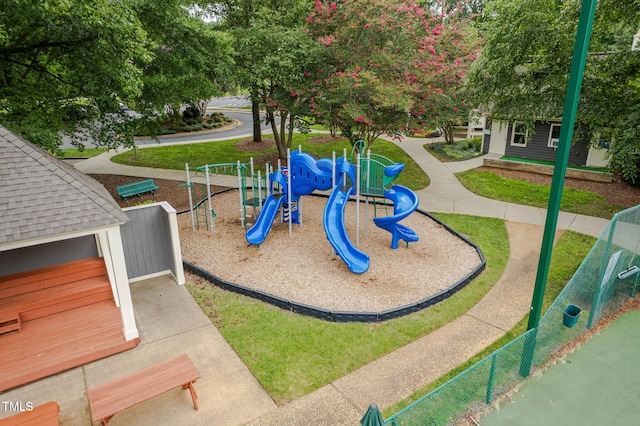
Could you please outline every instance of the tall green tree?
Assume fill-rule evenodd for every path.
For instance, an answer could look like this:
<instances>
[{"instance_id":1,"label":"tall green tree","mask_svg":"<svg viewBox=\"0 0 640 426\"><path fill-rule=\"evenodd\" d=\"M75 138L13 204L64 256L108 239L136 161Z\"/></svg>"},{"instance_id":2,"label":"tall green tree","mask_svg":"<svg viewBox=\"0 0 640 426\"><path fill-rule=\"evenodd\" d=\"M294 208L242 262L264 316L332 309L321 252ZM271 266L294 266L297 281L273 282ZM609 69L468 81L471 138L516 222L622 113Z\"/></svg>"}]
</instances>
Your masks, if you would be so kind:
<instances>
[{"instance_id":1,"label":"tall green tree","mask_svg":"<svg viewBox=\"0 0 640 426\"><path fill-rule=\"evenodd\" d=\"M559 118L562 113L581 1L577 0L492 0L485 3L485 21L480 25L483 42L483 48L470 75L470 81L475 93L474 97L484 104L489 114L495 119L522 122L532 128L535 120L547 121ZM640 2L634 1L624 3L611 0L601 0L596 14L577 116L578 128L574 134L576 138L592 138L593 143L598 143L602 135L612 135L615 140L609 152L611 170L623 173L625 178L633 182L640 177L637 156L629 155L634 133L630 129L640 125L634 106L640 104L640 51L631 50L632 39L638 28L640 13Z\"/></svg>"},{"instance_id":2,"label":"tall green tree","mask_svg":"<svg viewBox=\"0 0 640 426\"><path fill-rule=\"evenodd\" d=\"M270 93L276 89L275 84L284 78L272 78L277 76L278 56L283 54L282 77L291 72L291 62L285 57L291 54L292 38L301 39L295 34L303 27L304 19L312 6L310 2L303 0L229 0L216 3L218 15L222 18L222 23L232 37L235 53L235 70L234 74L237 85L248 90L251 98L254 127L253 132L253 141L261 142L260 107L265 106ZM267 68L272 69L270 73L263 72ZM262 72L254 72L259 68Z\"/></svg>"},{"instance_id":3,"label":"tall green tree","mask_svg":"<svg viewBox=\"0 0 640 426\"><path fill-rule=\"evenodd\" d=\"M184 3L171 0L137 2L134 7L150 41L147 45L154 57L152 62L143 67L143 83L141 99L136 109L142 112L149 109L152 113L163 110L170 114L177 114L183 105L192 105L202 109L201 113L205 113L207 100L214 96L218 96L229 88L232 71L231 48L229 41L215 23L207 23L191 13Z\"/></svg>"},{"instance_id":4,"label":"tall green tree","mask_svg":"<svg viewBox=\"0 0 640 426\"><path fill-rule=\"evenodd\" d=\"M128 100L140 96L142 83L142 65L150 63L152 57L146 46L148 41L143 27L127 1L103 1L35 2L23 0L1 0L0 6L0 122L45 148L55 150L61 141L60 131L75 131L76 124L96 118L100 113L117 112L119 99Z\"/></svg>"},{"instance_id":5,"label":"tall green tree","mask_svg":"<svg viewBox=\"0 0 640 426\"><path fill-rule=\"evenodd\" d=\"M165 0L153 3L117 0L87 0L50 1L0 0L0 122L46 149L55 150L61 144L61 132L78 135L74 142L81 147L87 132L97 145L109 147L133 144L133 129L138 116L122 111L122 103L149 113L152 109L212 96L221 84L225 61L224 52L209 26L189 12L188 3L178 0ZM85 133L75 133L83 128Z\"/></svg>"},{"instance_id":6,"label":"tall green tree","mask_svg":"<svg viewBox=\"0 0 640 426\"><path fill-rule=\"evenodd\" d=\"M261 83L255 85L255 96L264 108L267 121L271 127L278 150L279 157L284 160L286 156L287 148L291 147L293 133L297 123L305 112L306 98L303 90L299 90L305 79L304 72L313 63L317 60L316 52L318 47L301 28L289 28L275 24L261 24L253 27L250 35L245 36L237 47L240 51L247 52L255 51L251 72L253 81ZM261 52L256 52L256 47Z\"/></svg>"}]
</instances>

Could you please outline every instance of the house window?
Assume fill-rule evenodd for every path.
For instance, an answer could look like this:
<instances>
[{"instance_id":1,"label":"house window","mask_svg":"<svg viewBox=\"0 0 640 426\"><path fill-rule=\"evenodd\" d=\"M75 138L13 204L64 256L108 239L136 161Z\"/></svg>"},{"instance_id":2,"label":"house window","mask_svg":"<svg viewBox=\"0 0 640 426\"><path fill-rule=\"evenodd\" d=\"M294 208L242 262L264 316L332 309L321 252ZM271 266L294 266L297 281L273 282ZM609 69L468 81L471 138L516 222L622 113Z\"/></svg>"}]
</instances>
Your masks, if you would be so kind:
<instances>
[{"instance_id":1,"label":"house window","mask_svg":"<svg viewBox=\"0 0 640 426\"><path fill-rule=\"evenodd\" d=\"M597 146L600 148L609 149L613 138L612 139L612 134L611 130L607 129L605 129L602 133L598 135L598 139Z\"/></svg>"},{"instance_id":2,"label":"house window","mask_svg":"<svg viewBox=\"0 0 640 426\"><path fill-rule=\"evenodd\" d=\"M558 148L559 139L560 135L560 131L561 125L559 124L551 124L549 135L548 146L549 147L556 149Z\"/></svg>"},{"instance_id":3,"label":"house window","mask_svg":"<svg viewBox=\"0 0 640 426\"><path fill-rule=\"evenodd\" d=\"M525 126L518 124L514 124L511 139L511 145L514 146L526 147L528 136L528 131Z\"/></svg>"}]
</instances>

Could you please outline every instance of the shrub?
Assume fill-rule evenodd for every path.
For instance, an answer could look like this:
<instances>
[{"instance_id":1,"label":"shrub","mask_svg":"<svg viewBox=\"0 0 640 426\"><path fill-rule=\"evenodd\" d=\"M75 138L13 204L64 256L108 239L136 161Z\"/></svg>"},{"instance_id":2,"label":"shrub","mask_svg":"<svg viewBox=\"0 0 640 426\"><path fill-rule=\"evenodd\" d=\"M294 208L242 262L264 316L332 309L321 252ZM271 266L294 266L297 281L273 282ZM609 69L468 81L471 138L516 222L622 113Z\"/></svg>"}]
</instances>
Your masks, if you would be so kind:
<instances>
[{"instance_id":1,"label":"shrub","mask_svg":"<svg viewBox=\"0 0 640 426\"><path fill-rule=\"evenodd\" d=\"M196 107L192 105L191 105L187 107L186 107L182 114L184 120L186 121L195 119L199 119L202 115L200 110Z\"/></svg>"}]
</instances>

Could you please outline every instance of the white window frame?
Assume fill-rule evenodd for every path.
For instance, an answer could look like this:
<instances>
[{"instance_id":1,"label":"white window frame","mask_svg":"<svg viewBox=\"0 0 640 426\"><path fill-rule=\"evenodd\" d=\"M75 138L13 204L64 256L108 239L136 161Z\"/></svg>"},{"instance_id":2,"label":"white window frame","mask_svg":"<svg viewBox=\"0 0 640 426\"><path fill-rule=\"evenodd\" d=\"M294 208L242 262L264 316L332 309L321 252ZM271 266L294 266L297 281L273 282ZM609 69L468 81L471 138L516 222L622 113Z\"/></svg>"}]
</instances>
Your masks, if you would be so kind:
<instances>
[{"instance_id":1,"label":"white window frame","mask_svg":"<svg viewBox=\"0 0 640 426\"><path fill-rule=\"evenodd\" d=\"M551 148L557 149L558 147L559 141L559 137L557 138L553 138L553 133L554 127L560 128L562 124L558 123L552 123L550 126L549 137L547 146Z\"/></svg>"},{"instance_id":2,"label":"white window frame","mask_svg":"<svg viewBox=\"0 0 640 426\"><path fill-rule=\"evenodd\" d=\"M517 143L515 142L516 130L518 126L522 126L523 125L517 123L513 123L512 128L511 134L510 143L511 146L522 147L526 147L529 136L529 132L528 129L525 131L524 136L524 143ZM523 133L518 133L521 134Z\"/></svg>"}]
</instances>

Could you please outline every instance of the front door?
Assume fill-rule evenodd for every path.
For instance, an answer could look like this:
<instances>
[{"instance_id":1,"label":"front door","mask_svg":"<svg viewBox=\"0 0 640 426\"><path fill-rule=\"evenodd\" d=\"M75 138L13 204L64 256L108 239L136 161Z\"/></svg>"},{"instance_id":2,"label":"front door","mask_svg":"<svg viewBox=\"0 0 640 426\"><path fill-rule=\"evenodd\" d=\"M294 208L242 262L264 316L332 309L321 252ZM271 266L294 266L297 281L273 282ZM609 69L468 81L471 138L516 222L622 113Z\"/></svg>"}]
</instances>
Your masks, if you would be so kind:
<instances>
[{"instance_id":1,"label":"front door","mask_svg":"<svg viewBox=\"0 0 640 426\"><path fill-rule=\"evenodd\" d=\"M496 121L492 122L490 140L489 153L492 153L501 155L505 155L507 140L508 129L509 127L507 122Z\"/></svg>"}]
</instances>

